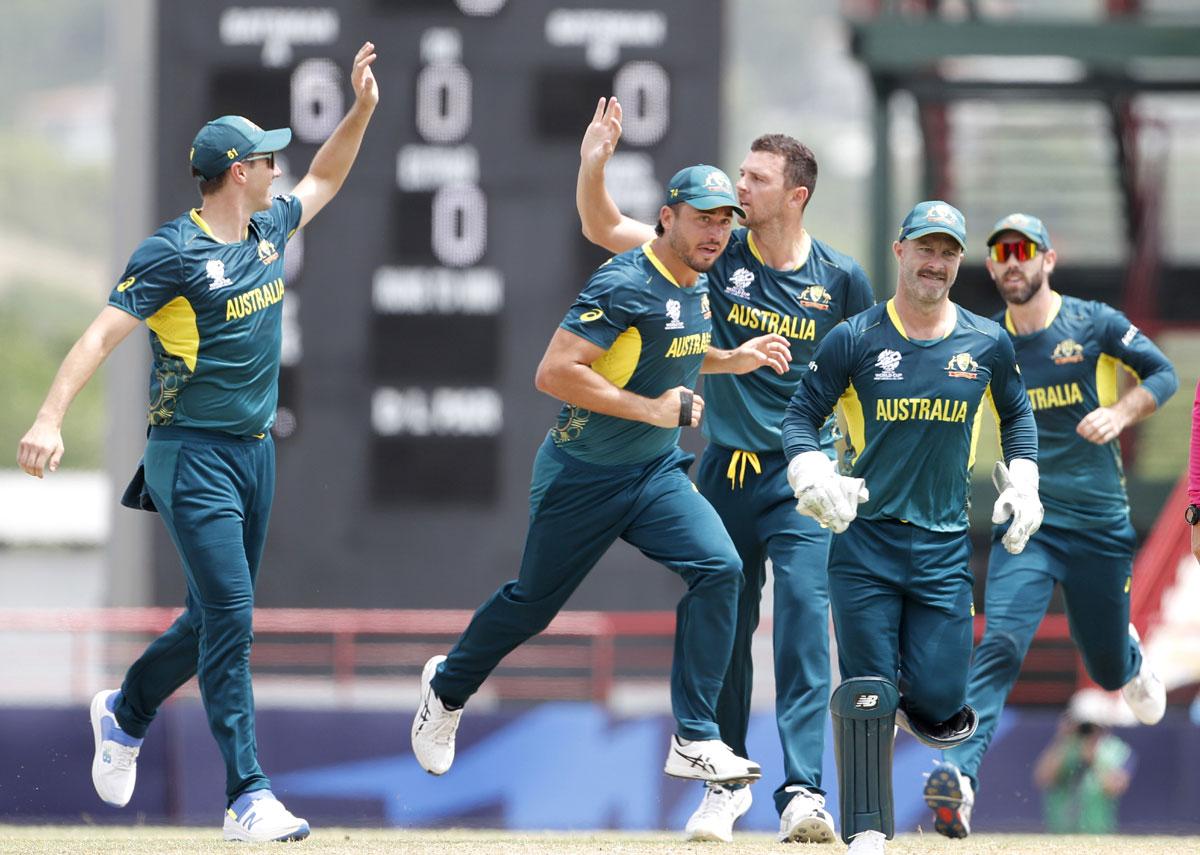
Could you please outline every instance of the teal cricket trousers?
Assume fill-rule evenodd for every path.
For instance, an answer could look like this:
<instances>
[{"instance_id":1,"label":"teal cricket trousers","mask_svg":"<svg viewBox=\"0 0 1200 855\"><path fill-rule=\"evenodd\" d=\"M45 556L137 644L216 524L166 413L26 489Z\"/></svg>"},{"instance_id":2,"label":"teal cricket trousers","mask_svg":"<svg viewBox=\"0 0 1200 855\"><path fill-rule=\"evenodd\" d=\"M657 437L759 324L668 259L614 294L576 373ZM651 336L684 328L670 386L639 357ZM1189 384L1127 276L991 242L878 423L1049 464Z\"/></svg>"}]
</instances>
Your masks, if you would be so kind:
<instances>
[{"instance_id":1,"label":"teal cricket trousers","mask_svg":"<svg viewBox=\"0 0 1200 855\"><path fill-rule=\"evenodd\" d=\"M760 618L760 601L766 578L766 560L771 559L773 582L773 646L776 695L775 712L784 761L784 779L773 795L780 815L799 786L821 793L826 718L830 695L829 602L826 568L831 532L795 510L795 498L787 480L787 457L782 453L753 453L709 443L701 458L696 478L701 494L714 505L741 558L744 581L738 602L733 651L717 707L717 718L723 741L741 756L745 756L753 683L752 640Z\"/></svg>"},{"instance_id":2,"label":"teal cricket trousers","mask_svg":"<svg viewBox=\"0 0 1200 855\"><path fill-rule=\"evenodd\" d=\"M679 737L692 740L717 739L720 735L715 719L716 704L730 656L741 573L738 556L715 510L698 492L685 474L694 457L676 448L646 464L607 466L578 461L546 439L535 458L530 494L530 521L518 579L506 583L478 609L432 681L435 694L453 704L464 704L509 652L544 629L611 545L620 537L681 577L688 588L677 607L671 697ZM636 604L637 591L630 591L631 604Z\"/></svg>"},{"instance_id":3,"label":"teal cricket trousers","mask_svg":"<svg viewBox=\"0 0 1200 855\"><path fill-rule=\"evenodd\" d=\"M134 737L143 737L162 703L193 675L197 675L204 709L226 766L226 795L230 803L242 793L271 787L258 762L250 665L254 587L266 538L275 480L275 452L271 436L243 438L208 430L169 426L152 428L143 459L145 488L179 553L187 579L186 610L127 671L115 715L122 729Z\"/></svg>"},{"instance_id":4,"label":"teal cricket trousers","mask_svg":"<svg viewBox=\"0 0 1200 855\"><path fill-rule=\"evenodd\" d=\"M942 722L961 710L965 700L973 630L972 574L969 568L970 542L966 531L936 532L898 521L857 519L842 533L832 537L829 565L829 591L838 647L839 665L842 677L883 677L898 685L908 712L929 723Z\"/></svg>"},{"instance_id":5,"label":"teal cricket trousers","mask_svg":"<svg viewBox=\"0 0 1200 855\"><path fill-rule=\"evenodd\" d=\"M1008 526L994 529L985 599L986 629L972 660L967 697L979 716L978 731L970 741L943 754L978 785L979 766L996 730L1001 712L1018 675L1024 658L1047 609L1056 582L1062 585L1071 636L1079 649L1090 677L1106 690L1117 690L1139 672L1142 659L1140 645L1128 635L1132 567L1136 535L1127 519L1120 524L1088 529L1072 529L1043 525L1019 555L1010 555L999 541Z\"/></svg>"}]
</instances>

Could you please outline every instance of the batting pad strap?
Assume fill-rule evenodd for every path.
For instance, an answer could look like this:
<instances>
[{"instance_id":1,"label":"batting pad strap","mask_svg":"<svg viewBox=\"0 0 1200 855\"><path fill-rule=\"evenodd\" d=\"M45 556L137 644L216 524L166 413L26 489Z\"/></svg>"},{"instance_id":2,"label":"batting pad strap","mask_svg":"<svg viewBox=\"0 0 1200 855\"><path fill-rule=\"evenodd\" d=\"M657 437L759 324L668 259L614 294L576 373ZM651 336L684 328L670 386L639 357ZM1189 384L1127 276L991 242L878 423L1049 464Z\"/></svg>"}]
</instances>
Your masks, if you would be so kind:
<instances>
[{"instance_id":1,"label":"batting pad strap","mask_svg":"<svg viewBox=\"0 0 1200 855\"><path fill-rule=\"evenodd\" d=\"M692 419L694 392L687 390L681 390L679 394L680 402L679 426L690 426Z\"/></svg>"},{"instance_id":2,"label":"batting pad strap","mask_svg":"<svg viewBox=\"0 0 1200 855\"><path fill-rule=\"evenodd\" d=\"M838 771L842 838L847 843L857 834L870 830L882 832L889 840L894 836L894 814L892 784L893 746L896 711L900 697L897 686L882 677L861 677L845 680L832 694L830 706Z\"/></svg>"}]
</instances>

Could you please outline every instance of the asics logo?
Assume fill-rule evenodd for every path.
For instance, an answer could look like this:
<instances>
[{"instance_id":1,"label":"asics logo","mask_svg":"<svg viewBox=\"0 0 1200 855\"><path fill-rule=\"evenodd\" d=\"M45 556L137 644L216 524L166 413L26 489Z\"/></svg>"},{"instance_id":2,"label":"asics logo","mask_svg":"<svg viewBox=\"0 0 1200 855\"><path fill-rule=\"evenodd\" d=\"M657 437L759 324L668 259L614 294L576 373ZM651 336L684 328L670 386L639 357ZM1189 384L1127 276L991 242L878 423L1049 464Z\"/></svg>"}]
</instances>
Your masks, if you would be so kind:
<instances>
[{"instance_id":1,"label":"asics logo","mask_svg":"<svg viewBox=\"0 0 1200 855\"><path fill-rule=\"evenodd\" d=\"M715 767L702 755L688 755L675 748L675 753L689 762L692 767L701 769L715 775L716 771Z\"/></svg>"}]
</instances>

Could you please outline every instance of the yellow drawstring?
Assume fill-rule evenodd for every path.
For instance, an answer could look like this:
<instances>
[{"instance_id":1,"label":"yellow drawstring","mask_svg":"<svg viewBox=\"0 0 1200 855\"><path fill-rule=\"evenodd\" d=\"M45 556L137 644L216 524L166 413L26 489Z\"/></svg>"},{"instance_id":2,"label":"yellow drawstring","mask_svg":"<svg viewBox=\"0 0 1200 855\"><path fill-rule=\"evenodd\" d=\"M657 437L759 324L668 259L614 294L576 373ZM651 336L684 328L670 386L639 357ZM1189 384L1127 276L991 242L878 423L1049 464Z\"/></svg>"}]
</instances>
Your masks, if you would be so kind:
<instances>
[{"instance_id":1,"label":"yellow drawstring","mask_svg":"<svg viewBox=\"0 0 1200 855\"><path fill-rule=\"evenodd\" d=\"M761 464L755 452L735 450L732 454L729 466L726 474L731 483L731 489L743 488L747 462L757 475L762 473ZM739 472L738 466L739 460L741 464Z\"/></svg>"}]
</instances>

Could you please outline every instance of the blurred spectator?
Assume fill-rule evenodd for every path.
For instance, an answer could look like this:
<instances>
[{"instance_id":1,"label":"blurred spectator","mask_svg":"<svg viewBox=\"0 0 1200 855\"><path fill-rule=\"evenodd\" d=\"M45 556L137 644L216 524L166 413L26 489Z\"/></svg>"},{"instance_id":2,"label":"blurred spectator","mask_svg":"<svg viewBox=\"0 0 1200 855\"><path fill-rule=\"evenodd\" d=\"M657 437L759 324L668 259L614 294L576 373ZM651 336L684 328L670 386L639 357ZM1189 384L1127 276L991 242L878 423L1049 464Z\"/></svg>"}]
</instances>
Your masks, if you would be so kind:
<instances>
[{"instance_id":1,"label":"blurred spectator","mask_svg":"<svg viewBox=\"0 0 1200 855\"><path fill-rule=\"evenodd\" d=\"M1034 782L1044 791L1043 806L1045 826L1048 832L1066 834L1108 834L1116 831L1118 802L1130 783L1135 757L1129 745L1111 732L1087 704L1074 702L1061 721L1054 739L1040 755L1035 767Z\"/></svg>"}]
</instances>

